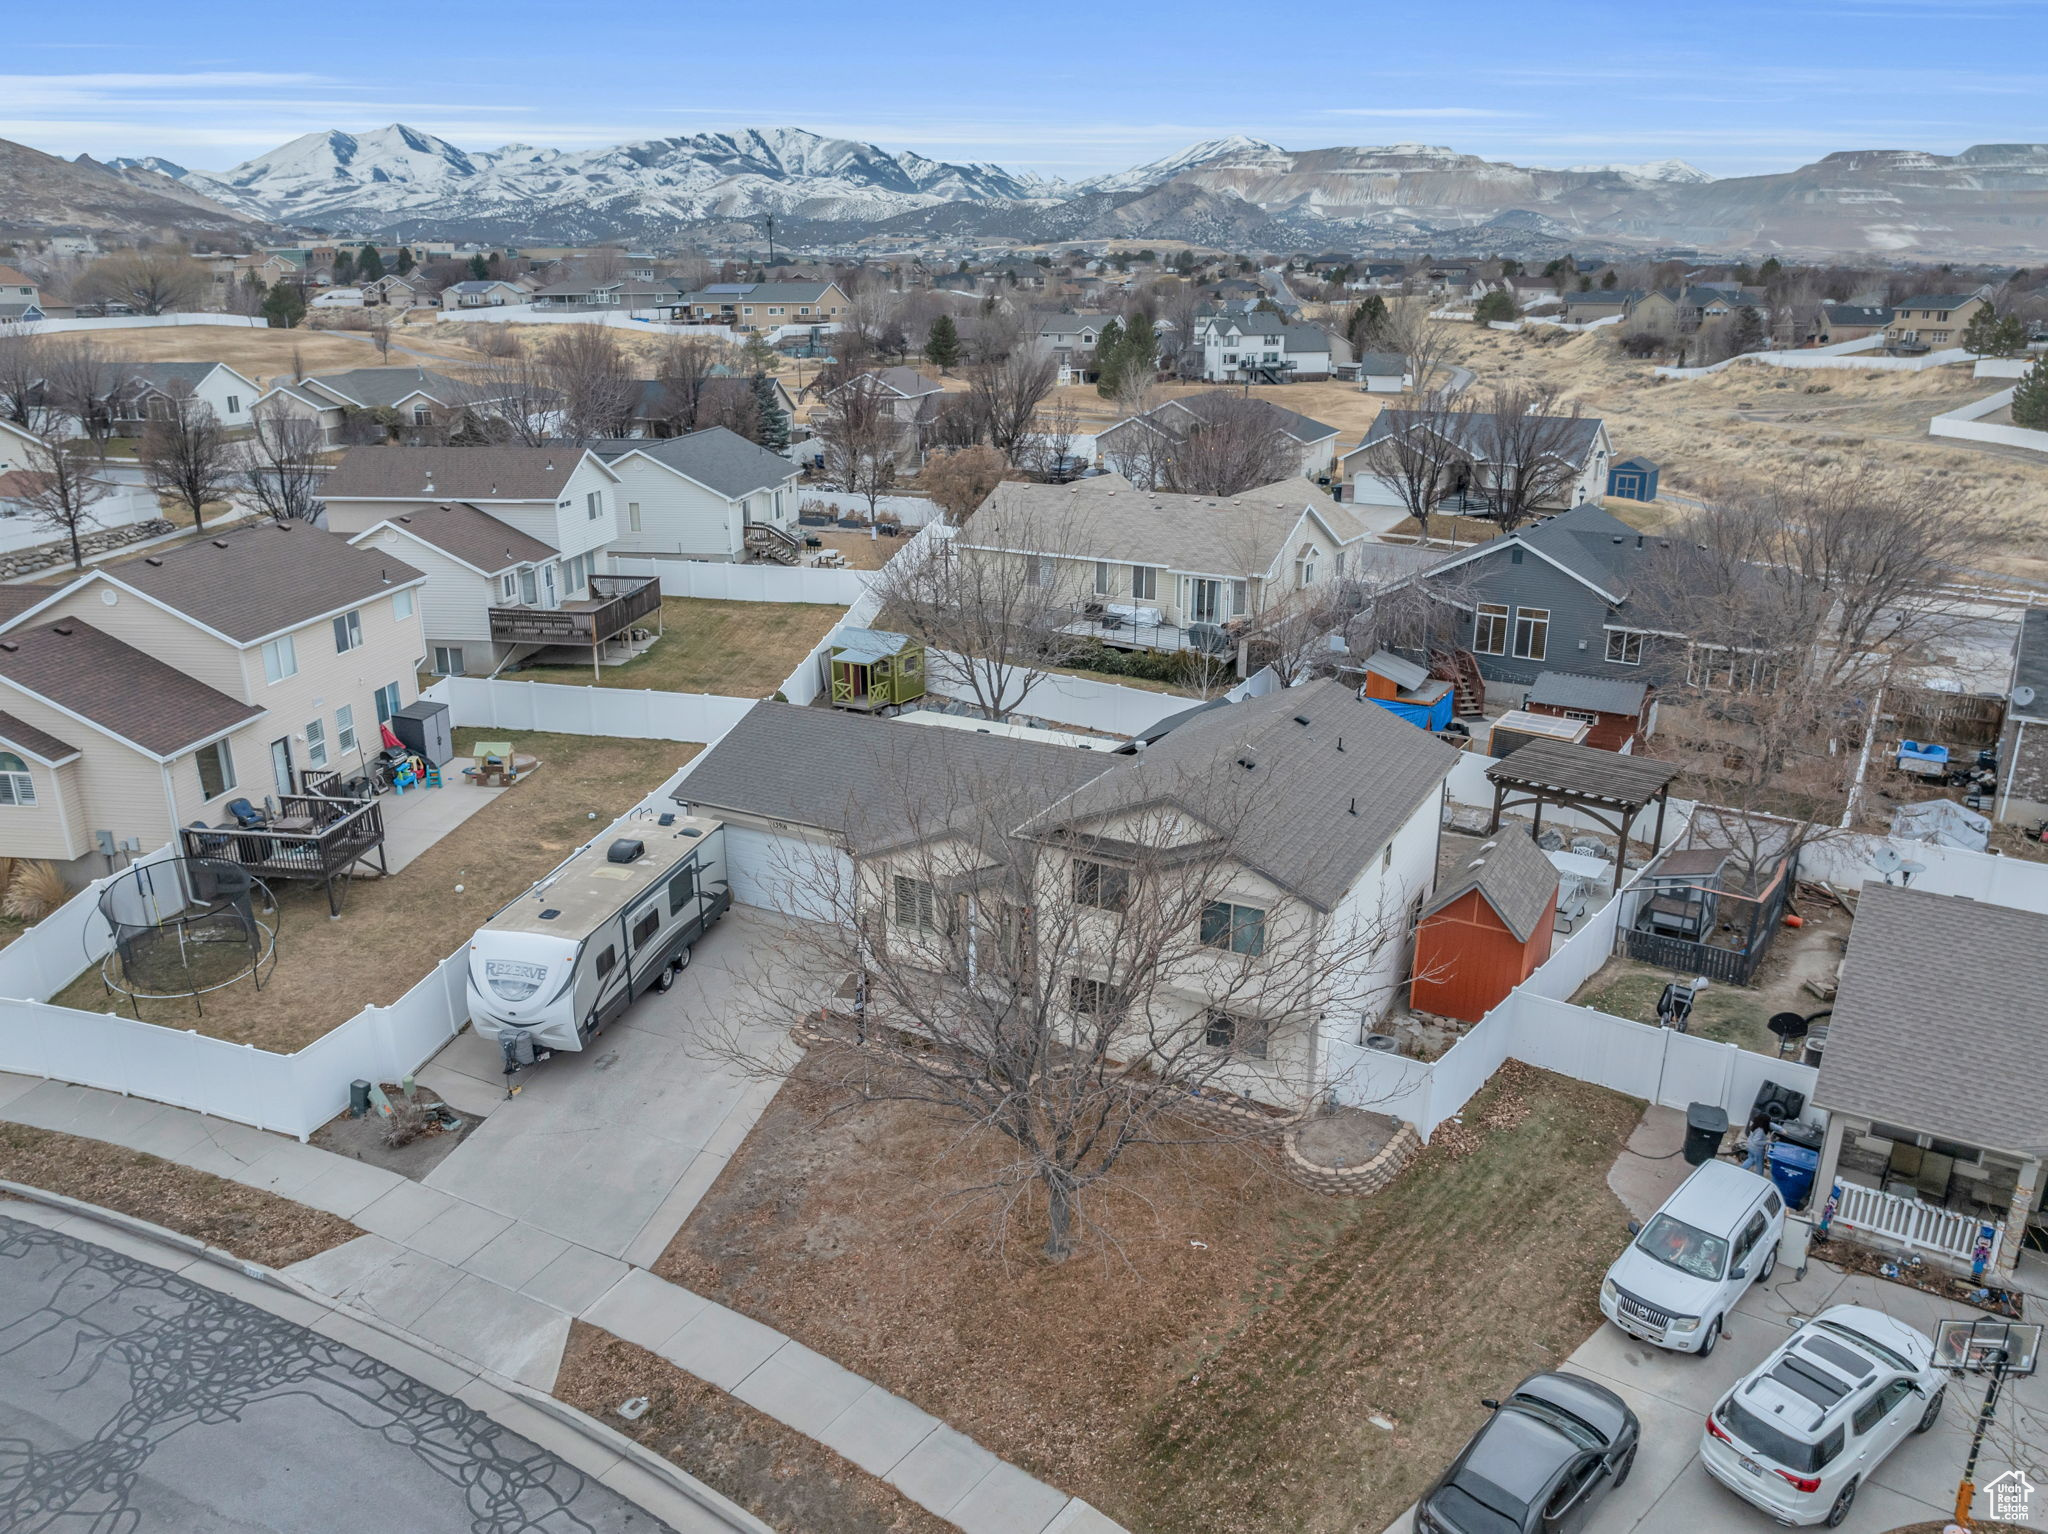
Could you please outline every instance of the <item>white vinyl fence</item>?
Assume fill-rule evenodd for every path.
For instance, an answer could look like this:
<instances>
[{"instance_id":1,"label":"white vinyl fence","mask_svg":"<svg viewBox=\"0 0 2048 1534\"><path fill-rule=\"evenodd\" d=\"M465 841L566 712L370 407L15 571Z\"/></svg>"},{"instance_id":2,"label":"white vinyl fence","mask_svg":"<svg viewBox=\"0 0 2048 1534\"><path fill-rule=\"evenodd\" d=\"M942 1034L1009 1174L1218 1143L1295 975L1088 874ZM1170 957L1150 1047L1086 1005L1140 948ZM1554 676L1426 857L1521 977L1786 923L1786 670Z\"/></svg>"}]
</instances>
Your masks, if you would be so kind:
<instances>
[{"instance_id":1,"label":"white vinyl fence","mask_svg":"<svg viewBox=\"0 0 2048 1534\"><path fill-rule=\"evenodd\" d=\"M2006 389L1964 406L1931 418L1928 429L1931 436L1996 444L2048 453L2048 431L2009 425L1984 422L1981 418L2008 407L2014 398L2015 389Z\"/></svg>"},{"instance_id":2,"label":"white vinyl fence","mask_svg":"<svg viewBox=\"0 0 2048 1534\"><path fill-rule=\"evenodd\" d=\"M174 313L151 316L136 315L93 318L67 318L47 319L22 328L40 334L105 331L152 328L202 326L221 326L241 328L269 328L268 320L259 316L242 316L219 313Z\"/></svg>"},{"instance_id":3,"label":"white vinyl fence","mask_svg":"<svg viewBox=\"0 0 2048 1534\"><path fill-rule=\"evenodd\" d=\"M1804 846L1799 859L1802 879L1827 882L1852 891L1869 882L1886 882L1886 875L1876 867L1872 857L1885 848L1923 867L1909 878L1911 887L2039 913L2048 913L2048 864L1882 836L1835 836Z\"/></svg>"},{"instance_id":4,"label":"white vinyl fence","mask_svg":"<svg viewBox=\"0 0 2048 1534\"><path fill-rule=\"evenodd\" d=\"M1788 369L1853 369L1915 373L1973 359L1974 354L1959 347L1933 351L1917 358L1862 354L1862 350L1882 344L1882 337L1867 337L1833 347L1748 353L1706 366L1689 368L1659 367L1652 370L1659 377L1686 379L1708 376L1740 363L1756 363Z\"/></svg>"},{"instance_id":5,"label":"white vinyl fence","mask_svg":"<svg viewBox=\"0 0 2048 1534\"><path fill-rule=\"evenodd\" d=\"M662 596L776 603L804 603L846 608L860 599L879 572L842 569L664 559L612 555L612 574L660 577Z\"/></svg>"},{"instance_id":6,"label":"white vinyl fence","mask_svg":"<svg viewBox=\"0 0 2048 1534\"><path fill-rule=\"evenodd\" d=\"M443 677L421 693L423 698L448 704L457 730L484 728L706 743L723 735L758 700L736 697L464 677Z\"/></svg>"},{"instance_id":7,"label":"white vinyl fence","mask_svg":"<svg viewBox=\"0 0 2048 1534\"><path fill-rule=\"evenodd\" d=\"M1012 716L1026 716L1057 725L1071 725L1122 736L1138 735L1170 715L1196 706L1198 700L1181 694L1156 692L1054 673L1034 684L1016 705ZM966 679L966 662L958 656L942 650L927 656L929 686L948 697L971 702L973 693Z\"/></svg>"},{"instance_id":8,"label":"white vinyl fence","mask_svg":"<svg viewBox=\"0 0 2048 1534\"><path fill-rule=\"evenodd\" d=\"M878 514L895 515L906 526L918 527L944 521L944 515L935 503L924 497L891 495L877 497L875 509ZM841 491L825 491L799 486L797 496L799 513L807 512L814 503L821 504L836 516L856 513L863 517L868 515L867 497Z\"/></svg>"}]
</instances>

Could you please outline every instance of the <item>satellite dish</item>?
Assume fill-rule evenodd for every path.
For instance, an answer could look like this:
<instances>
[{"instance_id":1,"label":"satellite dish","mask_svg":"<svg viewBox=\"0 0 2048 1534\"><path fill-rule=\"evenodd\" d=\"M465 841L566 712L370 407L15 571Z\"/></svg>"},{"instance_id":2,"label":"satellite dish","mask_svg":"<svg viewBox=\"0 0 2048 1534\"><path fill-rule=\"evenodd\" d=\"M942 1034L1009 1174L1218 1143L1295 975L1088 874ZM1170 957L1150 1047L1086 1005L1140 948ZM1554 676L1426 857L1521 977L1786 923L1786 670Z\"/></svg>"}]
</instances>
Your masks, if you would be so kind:
<instances>
[{"instance_id":1,"label":"satellite dish","mask_svg":"<svg viewBox=\"0 0 2048 1534\"><path fill-rule=\"evenodd\" d=\"M1876 870L1884 876L1887 883L1891 882L1892 875L1898 872L1904 861L1901 854L1894 848L1888 846L1878 849L1872 856L1871 861Z\"/></svg>"},{"instance_id":2,"label":"satellite dish","mask_svg":"<svg viewBox=\"0 0 2048 1534\"><path fill-rule=\"evenodd\" d=\"M1909 886L1912 877L1926 871L1926 865L1915 861L1903 861L1900 866L1901 880L1902 884Z\"/></svg>"},{"instance_id":3,"label":"satellite dish","mask_svg":"<svg viewBox=\"0 0 2048 1534\"><path fill-rule=\"evenodd\" d=\"M2021 709L2029 708L2034 704L2037 695L2035 687L2027 685L2019 685L2012 690L2011 701L2014 707Z\"/></svg>"}]
</instances>

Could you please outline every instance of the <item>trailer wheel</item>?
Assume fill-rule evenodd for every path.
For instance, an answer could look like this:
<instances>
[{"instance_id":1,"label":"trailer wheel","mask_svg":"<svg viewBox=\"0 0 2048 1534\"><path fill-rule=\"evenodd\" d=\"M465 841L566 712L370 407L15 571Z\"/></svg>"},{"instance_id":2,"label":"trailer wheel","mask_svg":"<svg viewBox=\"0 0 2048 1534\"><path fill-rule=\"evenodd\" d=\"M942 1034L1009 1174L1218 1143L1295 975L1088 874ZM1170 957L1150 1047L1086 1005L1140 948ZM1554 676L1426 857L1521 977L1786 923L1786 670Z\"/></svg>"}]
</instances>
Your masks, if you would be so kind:
<instances>
[{"instance_id":1,"label":"trailer wheel","mask_svg":"<svg viewBox=\"0 0 2048 1534\"><path fill-rule=\"evenodd\" d=\"M694 944L682 949L674 962L675 973L680 973L680 971L689 967L692 961Z\"/></svg>"},{"instance_id":2,"label":"trailer wheel","mask_svg":"<svg viewBox=\"0 0 2048 1534\"><path fill-rule=\"evenodd\" d=\"M672 961L664 967L653 984L652 989L658 993L667 993L674 985L679 966L676 962Z\"/></svg>"}]
</instances>

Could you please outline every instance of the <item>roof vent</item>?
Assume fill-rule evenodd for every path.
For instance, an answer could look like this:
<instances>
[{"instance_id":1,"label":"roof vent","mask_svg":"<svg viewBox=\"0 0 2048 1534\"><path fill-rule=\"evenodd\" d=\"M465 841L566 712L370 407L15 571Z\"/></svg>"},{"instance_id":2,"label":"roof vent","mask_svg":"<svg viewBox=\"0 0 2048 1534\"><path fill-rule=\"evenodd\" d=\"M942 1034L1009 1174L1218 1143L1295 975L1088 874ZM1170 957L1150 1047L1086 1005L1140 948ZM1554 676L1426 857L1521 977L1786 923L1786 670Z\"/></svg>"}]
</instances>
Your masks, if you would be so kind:
<instances>
[{"instance_id":1,"label":"roof vent","mask_svg":"<svg viewBox=\"0 0 2048 1534\"><path fill-rule=\"evenodd\" d=\"M214 546L221 549L225 549L229 547L228 541L224 539L215 539L211 541Z\"/></svg>"},{"instance_id":2,"label":"roof vent","mask_svg":"<svg viewBox=\"0 0 2048 1534\"><path fill-rule=\"evenodd\" d=\"M1357 814L1357 801L1355 796L1351 796L1349 803L1349 813L1354 816Z\"/></svg>"},{"instance_id":3,"label":"roof vent","mask_svg":"<svg viewBox=\"0 0 2048 1534\"><path fill-rule=\"evenodd\" d=\"M62 624L53 625L53 632L61 636L70 637L76 632L72 627Z\"/></svg>"},{"instance_id":4,"label":"roof vent","mask_svg":"<svg viewBox=\"0 0 2048 1534\"><path fill-rule=\"evenodd\" d=\"M0 650L4 650L11 653L18 651L19 647L18 642L10 640L0 640Z\"/></svg>"},{"instance_id":5,"label":"roof vent","mask_svg":"<svg viewBox=\"0 0 2048 1534\"><path fill-rule=\"evenodd\" d=\"M1294 716L1294 721L1299 725L1306 727L1310 725L1311 721L1309 716L1298 714Z\"/></svg>"},{"instance_id":6,"label":"roof vent","mask_svg":"<svg viewBox=\"0 0 2048 1534\"><path fill-rule=\"evenodd\" d=\"M157 556L145 556L144 563L153 567L161 567L164 562L162 558Z\"/></svg>"},{"instance_id":7,"label":"roof vent","mask_svg":"<svg viewBox=\"0 0 2048 1534\"><path fill-rule=\"evenodd\" d=\"M539 913L539 920L553 920L559 917L560 913L559 909L555 908L546 908Z\"/></svg>"},{"instance_id":8,"label":"roof vent","mask_svg":"<svg viewBox=\"0 0 2048 1534\"><path fill-rule=\"evenodd\" d=\"M1256 764L1254 759L1248 756L1242 756L1237 759L1237 764L1242 767L1248 770L1254 769Z\"/></svg>"},{"instance_id":9,"label":"roof vent","mask_svg":"<svg viewBox=\"0 0 2048 1534\"><path fill-rule=\"evenodd\" d=\"M606 854L608 862L622 864L634 862L645 854L644 842L636 838L619 838L610 845Z\"/></svg>"}]
</instances>

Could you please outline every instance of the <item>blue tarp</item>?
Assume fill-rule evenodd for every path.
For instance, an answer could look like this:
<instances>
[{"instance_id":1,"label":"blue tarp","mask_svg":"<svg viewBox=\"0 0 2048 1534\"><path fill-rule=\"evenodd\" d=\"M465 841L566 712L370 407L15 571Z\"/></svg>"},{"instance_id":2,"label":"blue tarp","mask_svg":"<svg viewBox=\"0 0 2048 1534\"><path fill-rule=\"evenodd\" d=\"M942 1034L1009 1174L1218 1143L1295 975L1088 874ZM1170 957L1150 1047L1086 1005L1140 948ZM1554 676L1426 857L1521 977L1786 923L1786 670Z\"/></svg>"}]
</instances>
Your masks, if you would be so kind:
<instances>
[{"instance_id":1,"label":"blue tarp","mask_svg":"<svg viewBox=\"0 0 2048 1534\"><path fill-rule=\"evenodd\" d=\"M1398 700L1376 699L1368 700L1422 728L1434 732L1445 730L1453 718L1454 694L1448 690L1432 704Z\"/></svg>"}]
</instances>

